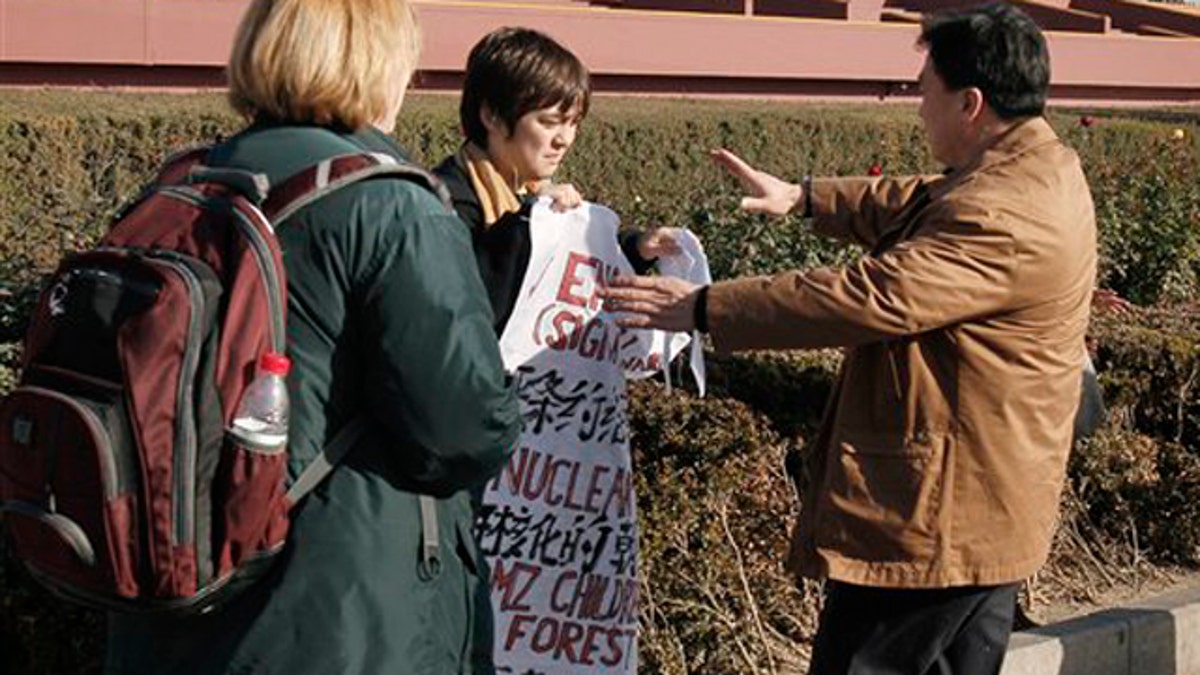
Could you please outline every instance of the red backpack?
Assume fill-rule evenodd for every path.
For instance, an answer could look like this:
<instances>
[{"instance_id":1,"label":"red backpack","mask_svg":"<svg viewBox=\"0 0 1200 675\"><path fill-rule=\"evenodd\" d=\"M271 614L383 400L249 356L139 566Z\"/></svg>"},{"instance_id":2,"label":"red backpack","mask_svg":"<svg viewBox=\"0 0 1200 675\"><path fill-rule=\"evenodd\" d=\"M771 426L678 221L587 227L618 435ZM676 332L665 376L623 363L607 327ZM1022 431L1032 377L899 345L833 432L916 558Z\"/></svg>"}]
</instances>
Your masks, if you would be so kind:
<instances>
[{"instance_id":1,"label":"red backpack","mask_svg":"<svg viewBox=\"0 0 1200 675\"><path fill-rule=\"evenodd\" d=\"M302 171L269 191L265 175L202 166L209 149L199 149L172 158L139 199L121 212L99 247L66 257L41 295L26 336L20 385L0 403L0 508L14 554L40 582L58 594L90 606L117 610L203 612L260 576L286 540L289 509L325 476L362 431L362 421L352 422L286 491L286 447L252 448L239 443L225 432L262 353L285 353L286 279L273 225L340 187L378 175L396 175L421 183L446 200L444 188L430 174L386 155L358 154L335 157ZM425 552L436 555L436 530L426 533ZM423 517L430 517L432 503L422 498Z\"/></svg>"}]
</instances>

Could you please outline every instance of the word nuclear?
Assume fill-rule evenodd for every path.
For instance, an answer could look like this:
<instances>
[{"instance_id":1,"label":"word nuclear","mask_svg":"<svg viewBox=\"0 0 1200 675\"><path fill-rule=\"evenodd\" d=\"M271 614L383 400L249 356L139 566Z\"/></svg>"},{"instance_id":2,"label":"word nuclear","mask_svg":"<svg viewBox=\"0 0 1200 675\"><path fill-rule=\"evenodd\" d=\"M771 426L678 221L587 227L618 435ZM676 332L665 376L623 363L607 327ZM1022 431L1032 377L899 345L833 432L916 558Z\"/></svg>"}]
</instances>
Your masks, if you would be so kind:
<instances>
[{"instance_id":1,"label":"word nuclear","mask_svg":"<svg viewBox=\"0 0 1200 675\"><path fill-rule=\"evenodd\" d=\"M633 477L623 468L597 464L589 465L577 460L565 458L522 446L511 456L504 470L489 486L489 491L498 491L550 506L560 506L566 509L594 514L605 514L615 505L615 516L625 518L632 512L634 504Z\"/></svg>"}]
</instances>

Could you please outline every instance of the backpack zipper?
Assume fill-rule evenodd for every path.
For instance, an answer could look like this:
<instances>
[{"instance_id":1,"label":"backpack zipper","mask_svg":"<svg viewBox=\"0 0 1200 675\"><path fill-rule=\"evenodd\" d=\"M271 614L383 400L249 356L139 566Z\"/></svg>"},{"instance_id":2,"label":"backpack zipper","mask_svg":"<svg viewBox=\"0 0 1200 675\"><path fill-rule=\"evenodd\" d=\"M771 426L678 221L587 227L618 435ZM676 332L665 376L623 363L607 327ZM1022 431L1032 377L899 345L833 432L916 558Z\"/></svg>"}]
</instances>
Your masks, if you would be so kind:
<instances>
[{"instance_id":1,"label":"backpack zipper","mask_svg":"<svg viewBox=\"0 0 1200 675\"><path fill-rule=\"evenodd\" d=\"M270 315L269 334L272 349L278 353L285 353L284 305L285 301L282 288L268 241L242 209L230 206L239 230L249 243L259 268L261 277L267 290L268 311ZM173 186L161 189L161 193L206 209L217 201L192 188L183 186ZM270 221L256 207L250 206L266 225L269 230L273 231ZM233 198L223 198L231 202Z\"/></svg>"},{"instance_id":2,"label":"backpack zipper","mask_svg":"<svg viewBox=\"0 0 1200 675\"><path fill-rule=\"evenodd\" d=\"M173 471L176 497L174 505L175 530L173 543L177 545L190 544L194 537L194 524L192 516L195 501L197 449L195 413L193 403L193 384L199 363L201 318L205 315L205 300L199 279L193 270L183 261L187 258L168 251L155 250L146 252L146 258L148 262L170 269L184 281L192 310L189 315L187 336L183 364L177 385L176 402L176 419L184 422L176 425L174 462Z\"/></svg>"},{"instance_id":3,"label":"backpack zipper","mask_svg":"<svg viewBox=\"0 0 1200 675\"><path fill-rule=\"evenodd\" d=\"M267 298L271 320L270 327L270 339L274 352L284 354L286 349L283 304L285 298L267 240L259 230L241 210L234 209L235 219L244 235L251 244L251 248L255 255L267 289ZM273 228L268 219L255 207L257 213L273 234Z\"/></svg>"},{"instance_id":4,"label":"backpack zipper","mask_svg":"<svg viewBox=\"0 0 1200 675\"><path fill-rule=\"evenodd\" d=\"M76 522L65 516L48 510L34 503L14 500L0 502L0 516L6 512L27 517L37 521L52 529L61 538L68 544L82 563L89 567L94 567L96 563L95 551L85 532Z\"/></svg>"},{"instance_id":5,"label":"backpack zipper","mask_svg":"<svg viewBox=\"0 0 1200 675\"><path fill-rule=\"evenodd\" d=\"M104 495L105 501L113 501L118 495L118 482L116 464L110 441L98 416L93 410L68 396L52 390L37 386L27 385L19 387L13 394L25 392L51 398L71 408L80 414L89 430L98 441Z\"/></svg>"}]
</instances>

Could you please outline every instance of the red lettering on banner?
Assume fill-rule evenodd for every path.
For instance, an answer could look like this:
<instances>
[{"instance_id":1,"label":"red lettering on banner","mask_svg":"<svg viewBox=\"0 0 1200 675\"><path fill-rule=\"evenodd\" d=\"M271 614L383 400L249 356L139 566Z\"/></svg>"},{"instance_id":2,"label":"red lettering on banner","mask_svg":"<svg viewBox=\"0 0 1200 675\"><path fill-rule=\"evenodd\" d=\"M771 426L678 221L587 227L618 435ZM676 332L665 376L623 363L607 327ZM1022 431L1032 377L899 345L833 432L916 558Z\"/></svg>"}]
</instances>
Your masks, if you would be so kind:
<instances>
[{"instance_id":1,"label":"red lettering on banner","mask_svg":"<svg viewBox=\"0 0 1200 675\"><path fill-rule=\"evenodd\" d=\"M577 617L603 621L607 621L612 616L602 616L599 611L599 607L603 601L608 589L610 581L609 577L603 575L589 574L584 577L577 589L577 598L579 602Z\"/></svg>"},{"instance_id":2,"label":"red lettering on banner","mask_svg":"<svg viewBox=\"0 0 1200 675\"><path fill-rule=\"evenodd\" d=\"M600 477L606 474L610 471L610 467L602 465L597 465L592 472L588 487L585 495L584 510L590 513L596 513L601 510L594 502L594 498L604 493L603 488L598 484Z\"/></svg>"},{"instance_id":3,"label":"red lettering on banner","mask_svg":"<svg viewBox=\"0 0 1200 675\"><path fill-rule=\"evenodd\" d=\"M593 287L599 271L603 264L599 259L593 256L585 256L575 252L570 252L568 258L557 295L558 301L581 307L587 307L594 289L588 285L589 280ZM580 277L580 267L590 268L591 272L585 276ZM577 293L576 288L581 288L581 292Z\"/></svg>"},{"instance_id":4,"label":"red lettering on banner","mask_svg":"<svg viewBox=\"0 0 1200 675\"><path fill-rule=\"evenodd\" d=\"M504 640L504 650L510 652L527 638L529 650L535 654L546 655L557 661L565 661L574 665L594 665L596 656L606 667L613 667L625 661L632 653L631 646L637 634L637 628L618 628L592 623L583 623L551 617L539 617L529 614L513 616ZM529 625L536 621L531 630Z\"/></svg>"},{"instance_id":5,"label":"red lettering on banner","mask_svg":"<svg viewBox=\"0 0 1200 675\"><path fill-rule=\"evenodd\" d=\"M635 579L627 577L611 577L606 575L591 573L580 575L572 570L563 570L554 581L549 598L549 606L552 611L576 619L609 622L615 620L619 623L627 624L636 622L639 608L639 590Z\"/></svg>"},{"instance_id":6,"label":"red lettering on banner","mask_svg":"<svg viewBox=\"0 0 1200 675\"><path fill-rule=\"evenodd\" d=\"M578 352L581 357L603 362L605 349L605 323L598 317L594 317L585 324L581 337Z\"/></svg>"},{"instance_id":7,"label":"red lettering on banner","mask_svg":"<svg viewBox=\"0 0 1200 675\"><path fill-rule=\"evenodd\" d=\"M611 631L598 624L592 624L587 627L587 634L584 643L583 652L580 658L581 663L587 665L594 665L592 653L600 648L596 643L596 638L608 635ZM617 655L618 663L620 659L619 649Z\"/></svg>"},{"instance_id":8,"label":"red lettering on banner","mask_svg":"<svg viewBox=\"0 0 1200 675\"><path fill-rule=\"evenodd\" d=\"M500 491L503 483L507 493L513 496L519 496L534 502L541 500L550 505L557 505L562 499L555 499L552 494L554 480L560 465L572 463L567 459L552 460L549 454L535 450L527 446L521 446L510 457L502 474L493 480L490 486L491 491Z\"/></svg>"},{"instance_id":9,"label":"red lettering on banner","mask_svg":"<svg viewBox=\"0 0 1200 675\"><path fill-rule=\"evenodd\" d=\"M550 606L553 611L561 614L572 615L574 612L574 602L564 602L560 600L559 595L564 582L574 582L578 577L578 573L570 570L565 570L559 575L554 584L549 601Z\"/></svg>"},{"instance_id":10,"label":"red lettering on banner","mask_svg":"<svg viewBox=\"0 0 1200 675\"><path fill-rule=\"evenodd\" d=\"M575 488L581 463L574 461L569 478L564 502L564 506L573 510L578 511L583 510L582 504L572 499L575 495L576 490Z\"/></svg>"},{"instance_id":11,"label":"red lettering on banner","mask_svg":"<svg viewBox=\"0 0 1200 675\"><path fill-rule=\"evenodd\" d=\"M556 297L558 301L594 311L598 309L601 303L598 291L607 286L609 281L620 272L618 266L607 264L598 257L574 252L569 253Z\"/></svg>"},{"instance_id":12,"label":"red lettering on banner","mask_svg":"<svg viewBox=\"0 0 1200 675\"><path fill-rule=\"evenodd\" d=\"M560 634L560 638L555 647L553 658L558 660L564 657L571 663L575 664L580 662L578 654L576 651L576 643L580 641L585 635L584 627L578 623L572 622L564 622Z\"/></svg>"},{"instance_id":13,"label":"red lettering on banner","mask_svg":"<svg viewBox=\"0 0 1200 675\"><path fill-rule=\"evenodd\" d=\"M662 369L662 355L657 352L644 356L635 356L627 358L621 361L620 365L625 372L637 373L638 372L656 372Z\"/></svg>"},{"instance_id":14,"label":"red lettering on banner","mask_svg":"<svg viewBox=\"0 0 1200 675\"><path fill-rule=\"evenodd\" d=\"M615 500L617 507L617 517L624 518L633 512L634 500L634 480L632 474L623 468L618 467L613 480L609 488L606 500L599 512L608 513L611 506Z\"/></svg>"},{"instance_id":15,"label":"red lettering on banner","mask_svg":"<svg viewBox=\"0 0 1200 675\"><path fill-rule=\"evenodd\" d=\"M611 654L610 658L601 658L601 664L611 667L623 662L628 664L627 655L623 654L622 648L619 641L620 637L627 636L631 641L636 638L636 628L624 631L610 630L607 635Z\"/></svg>"},{"instance_id":16,"label":"red lettering on banner","mask_svg":"<svg viewBox=\"0 0 1200 675\"><path fill-rule=\"evenodd\" d=\"M568 310L562 310L551 319L553 333L546 341L547 346L558 351L574 350L579 343L579 327L583 322L582 317Z\"/></svg>"},{"instance_id":17,"label":"red lettering on banner","mask_svg":"<svg viewBox=\"0 0 1200 675\"><path fill-rule=\"evenodd\" d=\"M520 446L510 457L503 472L491 481L490 490L494 491L499 490L502 481L507 483L509 493L518 494L526 472L531 451L527 446Z\"/></svg>"},{"instance_id":18,"label":"red lettering on banner","mask_svg":"<svg viewBox=\"0 0 1200 675\"><path fill-rule=\"evenodd\" d=\"M503 611L531 611L531 606L526 599L542 571L540 567L519 561L515 562L506 570L503 559L496 559L493 563L493 570L491 582L492 595L500 594L499 608Z\"/></svg>"},{"instance_id":19,"label":"red lettering on banner","mask_svg":"<svg viewBox=\"0 0 1200 675\"><path fill-rule=\"evenodd\" d=\"M573 352L583 359L617 366L622 345L625 341L626 329L607 322L602 314L589 317L580 310L564 308L556 304L542 308L533 325L531 338L536 345L562 352ZM634 357L625 360L639 369L654 366L660 362L656 356L648 358ZM636 336L631 341L636 344Z\"/></svg>"},{"instance_id":20,"label":"red lettering on banner","mask_svg":"<svg viewBox=\"0 0 1200 675\"><path fill-rule=\"evenodd\" d=\"M559 621L550 617L542 617L539 620L531 641L530 646L531 650L535 653L546 653L557 646L559 639Z\"/></svg>"},{"instance_id":21,"label":"red lettering on banner","mask_svg":"<svg viewBox=\"0 0 1200 675\"><path fill-rule=\"evenodd\" d=\"M551 476L549 481L550 487L547 492L545 503L552 506L557 506L562 504L568 508L579 510L578 506L572 502L575 480L581 466L581 462L560 458L551 463ZM553 487L558 481L558 471L565 466L570 475L568 484L564 493L557 495L553 495Z\"/></svg>"},{"instance_id":22,"label":"red lettering on banner","mask_svg":"<svg viewBox=\"0 0 1200 675\"><path fill-rule=\"evenodd\" d=\"M505 640L504 647L505 651L512 651L515 643L527 635L525 628L526 624L533 622L537 617L531 614L519 614L512 617Z\"/></svg>"}]
</instances>

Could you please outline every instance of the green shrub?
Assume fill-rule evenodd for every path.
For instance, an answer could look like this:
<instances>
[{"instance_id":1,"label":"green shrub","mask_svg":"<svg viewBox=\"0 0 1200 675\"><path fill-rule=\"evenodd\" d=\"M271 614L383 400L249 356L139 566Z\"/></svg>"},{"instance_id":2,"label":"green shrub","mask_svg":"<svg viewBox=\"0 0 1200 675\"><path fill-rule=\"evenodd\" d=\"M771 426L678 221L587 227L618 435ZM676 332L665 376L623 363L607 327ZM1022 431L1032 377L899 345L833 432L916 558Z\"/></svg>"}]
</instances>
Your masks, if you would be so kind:
<instances>
[{"instance_id":1,"label":"green shrub","mask_svg":"<svg viewBox=\"0 0 1200 675\"><path fill-rule=\"evenodd\" d=\"M1196 307L1176 306L1156 310L1141 310L1136 317L1096 316L1091 331L1097 342L1096 362L1109 409L1125 427L1158 439L1179 444L1200 457L1200 313Z\"/></svg>"},{"instance_id":2,"label":"green shrub","mask_svg":"<svg viewBox=\"0 0 1200 675\"><path fill-rule=\"evenodd\" d=\"M720 277L839 263L858 252L812 236L797 219L777 220L737 213L738 187L710 164L708 149L726 145L762 168L785 176L862 174L877 163L888 174L936 171L912 107L899 105L845 106L611 98L599 97L559 178L575 182L589 198L610 205L636 226L678 225L691 227L706 240L714 273ZM60 254L94 240L121 201L131 196L166 152L233 133L241 124L216 95L164 96L55 92L12 94L0 103L0 254L5 273L26 283L47 270ZM1081 126L1074 114L1051 114L1051 122L1080 154L1094 192L1101 231L1102 283L1141 303L1185 299L1196 295L1200 246L1200 125L1194 112L1170 111L1125 117L1105 112L1092 127ZM411 96L396 134L417 160L430 165L453 151L459 141L456 101L453 97Z\"/></svg>"},{"instance_id":3,"label":"green shrub","mask_svg":"<svg viewBox=\"0 0 1200 675\"><path fill-rule=\"evenodd\" d=\"M679 390L669 395L657 384L639 383L630 388L641 541L641 603L644 633L640 656L646 673L720 673L755 672L804 662L803 643L812 633L816 595L814 588L799 589L783 570L789 524L794 516L794 491L784 471L784 445L765 419L735 400L712 397L698 400Z\"/></svg>"},{"instance_id":4,"label":"green shrub","mask_svg":"<svg viewBox=\"0 0 1200 675\"><path fill-rule=\"evenodd\" d=\"M1200 529L1192 525L1200 519L1200 456L1176 443L1162 441L1120 428L1108 428L1081 445L1071 459L1071 477L1083 509L1092 524L1110 540L1125 541L1141 555L1160 563L1174 563L1194 566L1200 559Z\"/></svg>"}]
</instances>

